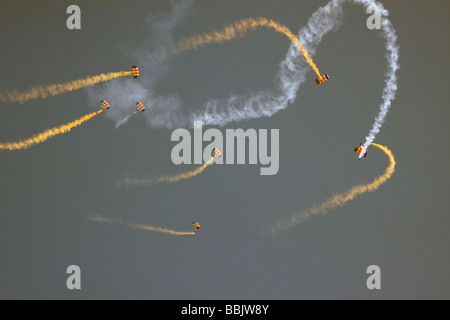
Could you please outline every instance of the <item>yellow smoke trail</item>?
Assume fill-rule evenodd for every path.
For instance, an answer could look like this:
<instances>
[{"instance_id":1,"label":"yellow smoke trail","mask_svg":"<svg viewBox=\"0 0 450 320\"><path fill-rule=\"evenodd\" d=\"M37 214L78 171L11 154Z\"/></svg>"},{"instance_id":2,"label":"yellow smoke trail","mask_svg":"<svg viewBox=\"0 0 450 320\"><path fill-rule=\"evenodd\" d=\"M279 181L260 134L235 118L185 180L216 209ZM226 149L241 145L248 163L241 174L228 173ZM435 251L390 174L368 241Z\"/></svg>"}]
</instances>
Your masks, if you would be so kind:
<instances>
[{"instance_id":1,"label":"yellow smoke trail","mask_svg":"<svg viewBox=\"0 0 450 320\"><path fill-rule=\"evenodd\" d=\"M203 172L210 163L214 160L214 155L206 162L192 171L185 172L172 176L165 176L154 179L146 179L141 180L137 179L126 178L122 183L126 185L143 186L155 184L163 182L168 183L179 182L177 181L188 179L196 176Z\"/></svg>"},{"instance_id":2,"label":"yellow smoke trail","mask_svg":"<svg viewBox=\"0 0 450 320\"><path fill-rule=\"evenodd\" d=\"M179 236L182 235L196 235L196 232L190 231L178 231L165 228L146 225L126 222L116 218L114 219L105 218L98 215L94 217L90 217L89 219L97 222L107 223L112 224L112 223L132 228L137 229L149 231L153 231L163 233Z\"/></svg>"},{"instance_id":3,"label":"yellow smoke trail","mask_svg":"<svg viewBox=\"0 0 450 320\"><path fill-rule=\"evenodd\" d=\"M27 139L15 142L0 143L0 150L16 150L27 149L33 146L41 143L54 136L65 133L69 131L73 128L85 122L95 116L104 111L103 109L84 116L69 123L61 125L62 126L52 128L40 133L33 136Z\"/></svg>"},{"instance_id":4,"label":"yellow smoke trail","mask_svg":"<svg viewBox=\"0 0 450 320\"><path fill-rule=\"evenodd\" d=\"M0 91L0 100L4 102L17 102L21 104L30 100L41 98L44 99L62 94L68 92L77 90L88 86L92 86L101 82L105 82L116 78L132 74L132 72L120 71L122 72L113 72L105 74L101 74L87 77L83 79L74 80L69 82L44 86L33 87L24 92L20 92L16 90L8 91L1 93Z\"/></svg>"},{"instance_id":5,"label":"yellow smoke trail","mask_svg":"<svg viewBox=\"0 0 450 320\"><path fill-rule=\"evenodd\" d=\"M149 231L155 231L157 232L170 234L179 236L180 235L195 235L196 233L192 231L177 231L165 228L146 225L140 224L136 224L124 222L124 225L135 229L139 229Z\"/></svg>"},{"instance_id":6,"label":"yellow smoke trail","mask_svg":"<svg viewBox=\"0 0 450 320\"><path fill-rule=\"evenodd\" d=\"M198 50L199 48L212 43L221 43L239 38L243 38L249 30L254 30L258 28L263 28L271 29L286 36L295 45L305 58L308 63L319 77L321 76L319 70L300 41L297 36L292 33L286 26L282 25L275 21L262 17L258 17L256 18L248 18L236 21L226 27L220 31L214 31L186 38L177 43L171 47L164 49L159 53L154 55L155 58L160 59L165 59L171 56L179 54L186 51Z\"/></svg>"},{"instance_id":7,"label":"yellow smoke trail","mask_svg":"<svg viewBox=\"0 0 450 320\"><path fill-rule=\"evenodd\" d=\"M273 20L261 17L255 18L248 18L236 21L220 31L214 31L187 38L153 56L158 59L165 59L171 56L179 54L186 51L196 50L203 46L213 43L221 43L235 39L244 37L249 30L254 30L258 28L263 28L271 29L286 36L295 45L305 58L307 62L318 76L321 76L319 70L298 38L285 26ZM74 80L69 82L44 86L33 87L23 92L15 90L0 92L0 100L4 102L13 102L24 103L30 100L42 98L44 99L97 84L101 82L105 82L116 78L128 75L132 75L132 71L122 71L120 72L114 72L92 76L82 79Z\"/></svg>"},{"instance_id":8,"label":"yellow smoke trail","mask_svg":"<svg viewBox=\"0 0 450 320\"><path fill-rule=\"evenodd\" d=\"M278 222L277 226L272 229L275 233L278 230L293 226L307 219L312 215L323 214L339 206L342 206L349 201L366 192L372 192L376 190L391 177L395 170L395 166L396 162L392 153L387 147L374 143L370 144L382 150L388 157L390 161L389 165L383 174L374 178L373 182L363 185L357 185L344 192L335 194L330 198L315 206L306 211L292 215L290 221Z\"/></svg>"}]
</instances>

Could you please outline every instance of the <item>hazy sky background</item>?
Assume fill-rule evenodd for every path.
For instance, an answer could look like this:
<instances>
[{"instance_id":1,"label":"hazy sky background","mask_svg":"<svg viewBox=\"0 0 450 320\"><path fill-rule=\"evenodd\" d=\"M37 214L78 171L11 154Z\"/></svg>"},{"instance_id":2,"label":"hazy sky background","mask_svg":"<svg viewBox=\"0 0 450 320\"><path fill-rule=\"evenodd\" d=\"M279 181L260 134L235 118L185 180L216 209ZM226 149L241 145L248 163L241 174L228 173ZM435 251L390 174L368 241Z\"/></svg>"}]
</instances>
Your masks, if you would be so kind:
<instances>
[{"instance_id":1,"label":"hazy sky background","mask_svg":"<svg viewBox=\"0 0 450 320\"><path fill-rule=\"evenodd\" d=\"M339 31L327 33L313 58L321 71L332 76L328 83L317 86L313 70L307 73L308 80L300 87L294 104L270 117L231 123L220 129L280 129L280 169L275 176L260 176L260 165L212 165L196 178L176 183L124 189L115 184L124 173L141 178L173 174L194 169L195 165L174 165L170 159L172 129L150 127L141 112L115 130L114 113L103 113L71 131L24 151L1 151L0 160L0 298L5 299L403 299L450 299L449 137L448 41L450 5L447 1L383 1L398 36L400 51L397 94L384 124L375 141L392 149L398 163L393 177L374 193L366 194L324 215L313 217L274 238L261 233L272 223L312 206L356 184L367 183L385 170L389 160L378 148L369 148L369 158L358 161L353 148L363 142L379 109L386 67L383 41L376 30L366 29L368 15L360 5L344 4L345 17ZM44 100L35 100L22 104L0 102L0 142L15 141L72 120L99 108L99 101L107 98L111 86L123 91L122 100L134 109L136 83L150 83L160 95L176 97L184 108L181 112L200 110L207 100L263 90L276 90L273 79L289 47L289 40L265 28L249 33L247 37L180 55L150 68L144 60L147 53L185 37L223 27L238 19L261 16L276 20L297 34L316 10L328 1L193 1L174 17L170 1L6 1L0 3L0 90L25 90L32 86L64 82L106 72L129 70L134 63L141 67L141 79L125 78ZM192 220L202 224L197 236L176 236L89 221L89 216L96 215L182 231L192 231ZM81 30L66 29L66 7L72 3L81 7ZM66 268L73 263L81 268L81 291L66 289ZM366 267L374 264L381 267L381 290L366 289Z\"/></svg>"}]
</instances>

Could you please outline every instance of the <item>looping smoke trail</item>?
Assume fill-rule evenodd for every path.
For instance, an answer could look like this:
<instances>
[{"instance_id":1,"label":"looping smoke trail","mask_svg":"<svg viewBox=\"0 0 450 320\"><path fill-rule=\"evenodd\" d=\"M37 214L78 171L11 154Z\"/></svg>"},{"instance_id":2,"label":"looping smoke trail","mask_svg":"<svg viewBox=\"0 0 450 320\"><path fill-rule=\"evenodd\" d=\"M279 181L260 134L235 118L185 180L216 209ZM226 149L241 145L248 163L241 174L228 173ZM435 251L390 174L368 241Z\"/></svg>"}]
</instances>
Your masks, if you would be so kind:
<instances>
[{"instance_id":1,"label":"looping smoke trail","mask_svg":"<svg viewBox=\"0 0 450 320\"><path fill-rule=\"evenodd\" d=\"M187 38L184 39L172 46L156 54L151 56L157 59L166 59L172 56L177 55L183 52L197 50L206 45L214 43L221 43L239 38L243 38L249 30L253 30L264 27L264 28L271 29L286 36L297 48L303 55L308 63L313 69L316 74L320 77L320 73L319 70L298 38L287 27L267 18L261 17L257 17L255 18L248 18L236 21L220 31L213 31L209 33L205 33Z\"/></svg>"},{"instance_id":2,"label":"looping smoke trail","mask_svg":"<svg viewBox=\"0 0 450 320\"><path fill-rule=\"evenodd\" d=\"M0 150L16 150L27 149L33 146L41 143L54 136L65 133L69 131L73 128L87 121L93 117L104 111L103 109L97 111L90 114L84 116L69 123L61 125L62 126L52 128L40 133L33 136L27 139L13 142L0 143Z\"/></svg>"},{"instance_id":3,"label":"looping smoke trail","mask_svg":"<svg viewBox=\"0 0 450 320\"><path fill-rule=\"evenodd\" d=\"M376 191L379 187L389 179L395 171L395 166L396 162L392 153L387 147L374 143L371 144L383 151L388 157L390 161L389 165L383 174L377 177L370 183L363 185L357 185L344 192L338 193L327 199L320 204L313 207L306 211L293 214L291 216L288 220L280 221L270 227L271 234L275 235L281 231L294 226L304 221L313 215L320 214L324 214L333 209L339 206L342 206L349 201L354 199L363 193Z\"/></svg>"},{"instance_id":4,"label":"looping smoke trail","mask_svg":"<svg viewBox=\"0 0 450 320\"><path fill-rule=\"evenodd\" d=\"M168 183L179 182L177 181L188 179L196 176L203 172L210 163L215 159L213 155L209 160L200 166L195 169L191 171L181 173L177 175L171 176L165 176L154 179L135 179L127 177L117 184L119 186L123 185L128 186L146 186L161 183L163 182Z\"/></svg>"},{"instance_id":5,"label":"looping smoke trail","mask_svg":"<svg viewBox=\"0 0 450 320\"><path fill-rule=\"evenodd\" d=\"M215 99L207 102L203 111L193 113L188 122L191 123L196 120L209 125L217 125L222 126L230 122L262 117L269 117L295 101L299 87L306 80L305 75L308 69L300 55L297 47L292 43L285 58L280 64L280 69L277 75L276 83L279 90L278 94L264 91L255 94L243 96L233 96L224 100ZM379 3L373 0L332 0L326 5L318 9L310 18L307 25L299 31L298 38L308 52L312 56L325 35L332 30L337 30L343 17L342 4L346 1L361 4L366 7L373 5L378 6L381 12L381 34L386 44L386 56L388 67L386 74L385 87L382 94L383 101L368 139L364 144L368 146L380 129L391 103L395 96L397 78L395 73L398 68L398 49L397 38L388 17L388 11Z\"/></svg>"},{"instance_id":6,"label":"looping smoke trail","mask_svg":"<svg viewBox=\"0 0 450 320\"><path fill-rule=\"evenodd\" d=\"M116 218L106 218L99 215L95 215L97 216L93 216L89 217L89 220L102 223L115 224L116 224L136 229L144 230L148 231L152 231L169 234L178 236L185 235L196 235L196 232L182 231L177 231L165 228L146 225L127 222L121 220Z\"/></svg>"},{"instance_id":7,"label":"looping smoke trail","mask_svg":"<svg viewBox=\"0 0 450 320\"><path fill-rule=\"evenodd\" d=\"M69 82L44 86L33 87L23 93L16 90L8 91L1 93L0 91L0 100L4 102L17 102L22 104L27 101L40 98L44 99L62 94L68 92L77 90L88 86L92 86L101 82L105 82L116 78L132 74L132 72L124 71L119 72L113 72L105 74L101 74L87 77L83 79L74 80Z\"/></svg>"},{"instance_id":8,"label":"looping smoke trail","mask_svg":"<svg viewBox=\"0 0 450 320\"><path fill-rule=\"evenodd\" d=\"M379 6L381 14L381 31L373 30L374 33L380 33L385 42L388 67L382 97L383 101L372 129L364 144L367 148L381 127L391 103L395 96L397 77L395 73L398 69L399 48L395 31L388 19L389 12L379 3L373 0L332 0L324 6L317 9L309 19L307 25L301 28L296 37L299 43L291 42L290 46L285 57L279 64L279 69L275 78L275 91L263 90L240 95L232 94L224 99L215 99L209 98L201 109L192 112L186 111L183 104L177 97L172 95L166 96L156 94L157 90L154 86L158 73L152 73L153 77L151 81L134 83L129 91L135 96L139 94L139 99L145 103L157 106L152 112L146 113L145 117L149 125L155 128L175 128L191 126L195 121L201 121L206 125L224 126L231 122L240 121L264 117L270 117L281 110L285 109L296 101L299 87L307 80L306 75L310 69L298 47L301 42L309 57L313 57L319 45L325 36L331 31L337 31L343 20L343 5L346 1L361 5L366 8L373 5ZM139 63L146 65L162 66L158 59L164 59L185 51L198 49L204 44L230 40L245 36L246 32L257 28L257 24L252 24L247 20L246 30L237 21L224 29L184 39L161 51L157 51L156 55L148 54L145 61ZM119 102L117 105L126 105L129 96L121 93L118 89L115 82L102 88L101 94L92 94L92 99L96 100L98 96L107 96ZM266 28L270 28L268 19L264 23Z\"/></svg>"}]
</instances>

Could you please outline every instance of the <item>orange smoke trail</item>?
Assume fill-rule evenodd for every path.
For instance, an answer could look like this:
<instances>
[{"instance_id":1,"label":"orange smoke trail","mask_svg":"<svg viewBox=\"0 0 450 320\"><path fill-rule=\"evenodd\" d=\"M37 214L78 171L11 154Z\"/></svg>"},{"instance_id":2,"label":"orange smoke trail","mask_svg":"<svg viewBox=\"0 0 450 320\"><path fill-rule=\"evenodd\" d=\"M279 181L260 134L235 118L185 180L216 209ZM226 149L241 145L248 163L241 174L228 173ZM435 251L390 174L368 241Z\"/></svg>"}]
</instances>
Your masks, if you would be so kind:
<instances>
[{"instance_id":1,"label":"orange smoke trail","mask_svg":"<svg viewBox=\"0 0 450 320\"><path fill-rule=\"evenodd\" d=\"M27 139L15 142L0 143L0 150L16 150L27 149L33 146L41 143L54 136L65 133L69 131L73 128L87 121L98 114L104 111L102 108L101 110L91 113L69 123L60 126L52 128L33 136Z\"/></svg>"},{"instance_id":2,"label":"orange smoke trail","mask_svg":"<svg viewBox=\"0 0 450 320\"><path fill-rule=\"evenodd\" d=\"M89 76L83 79L74 80L69 82L44 86L33 87L26 91L22 92L16 91L18 90L7 91L3 93L0 92L0 100L4 102L17 102L21 104L30 100L42 98L43 99L63 94L64 93L77 90L88 86L92 86L101 82L105 82L116 78L132 74L132 72L120 71L122 72L113 72L105 74L101 74L93 76Z\"/></svg>"},{"instance_id":3,"label":"orange smoke trail","mask_svg":"<svg viewBox=\"0 0 450 320\"><path fill-rule=\"evenodd\" d=\"M349 201L366 192L372 192L376 190L391 177L395 170L396 163L392 152L387 147L374 143L370 143L384 152L388 157L390 161L389 165L383 174L377 177L370 183L363 185L357 185L346 191L341 193L338 193L329 198L318 205L313 207L306 211L298 213L292 215L290 219L286 221L278 222L277 225L272 227L272 232L275 233L278 231L291 227L307 219L312 215L320 214L324 214L330 210L343 205Z\"/></svg>"},{"instance_id":4,"label":"orange smoke trail","mask_svg":"<svg viewBox=\"0 0 450 320\"><path fill-rule=\"evenodd\" d=\"M105 218L98 215L97 216L91 217L88 219L98 222L107 223L112 224L112 223L132 228L137 229L149 231L153 231L163 233L179 236L182 235L196 235L196 232L190 231L178 231L165 228L146 225L126 222L116 218L114 219Z\"/></svg>"},{"instance_id":5,"label":"orange smoke trail","mask_svg":"<svg viewBox=\"0 0 450 320\"><path fill-rule=\"evenodd\" d=\"M163 182L167 183L171 183L191 178L196 176L203 172L210 163L214 160L214 155L206 162L192 171L181 173L177 175L171 176L165 176L154 179L145 179L141 180L137 179L126 178L121 184L137 186L143 186L155 184Z\"/></svg>"},{"instance_id":6,"label":"orange smoke trail","mask_svg":"<svg viewBox=\"0 0 450 320\"><path fill-rule=\"evenodd\" d=\"M239 38L243 38L249 30L253 30L264 27L264 28L271 29L286 36L295 45L305 58L307 62L313 69L316 74L320 77L321 75L317 67L300 41L297 36L292 33L287 27L267 18L260 17L256 18L248 18L236 21L226 27L220 31L214 31L186 38L177 43L171 47L162 51L154 56L159 59L165 59L171 56L180 54L182 52L194 50L198 50L199 48L212 43L221 43Z\"/></svg>"},{"instance_id":7,"label":"orange smoke trail","mask_svg":"<svg viewBox=\"0 0 450 320\"><path fill-rule=\"evenodd\" d=\"M131 228L144 230L149 231L154 231L162 233L170 234L179 236L182 235L194 235L197 233L190 231L177 231L165 228L146 225L140 224L136 224L124 222L123 225L127 226Z\"/></svg>"}]
</instances>

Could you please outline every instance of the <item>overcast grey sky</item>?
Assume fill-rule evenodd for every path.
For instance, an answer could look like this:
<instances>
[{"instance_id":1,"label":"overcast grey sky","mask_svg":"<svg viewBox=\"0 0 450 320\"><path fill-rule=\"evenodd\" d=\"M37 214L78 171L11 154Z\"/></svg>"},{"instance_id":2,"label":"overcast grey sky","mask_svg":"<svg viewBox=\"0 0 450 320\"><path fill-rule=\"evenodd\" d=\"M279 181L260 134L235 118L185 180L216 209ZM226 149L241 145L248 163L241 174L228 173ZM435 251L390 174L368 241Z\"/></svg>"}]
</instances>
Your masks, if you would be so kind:
<instances>
[{"instance_id":1,"label":"overcast grey sky","mask_svg":"<svg viewBox=\"0 0 450 320\"><path fill-rule=\"evenodd\" d=\"M275 77L289 47L289 40L265 28L250 33L243 39L208 46L168 59L156 65L146 61L147 54L182 38L222 27L246 17L268 17L288 27L296 35L313 13L328 1L197 1L187 2L151 1L77 1L81 9L81 30L66 29L68 1L5 1L0 3L0 90L25 90L32 86L63 82L111 71L129 70L132 64L140 65L140 79L125 78L43 100L33 100L23 104L0 102L0 142L14 141L70 121L98 108L102 98L111 102L111 113L103 113L79 127L24 151L0 151L0 298L5 299L412 299L450 299L449 137L448 42L450 4L446 1L382 1L399 38L400 52L397 96L375 141L390 148L398 161L395 174L378 191L364 195L324 215L313 217L273 238L262 233L271 223L317 204L336 193L369 181L384 171L389 159L378 149L371 147L368 158L358 161L353 148L363 142L379 109L386 65L384 42L376 30L366 29L367 14L362 6L347 3L343 7L345 16L339 30L327 34L312 57L322 72L332 76L326 84L316 85L314 72L309 70L293 104L271 116L204 128L235 129L280 129L280 169L275 176L260 176L260 165L211 165L198 177L176 183L134 188L118 188L116 182L125 174L141 178L175 174L194 169L195 165L173 165L170 156L175 143L170 140L173 129L165 128L164 122L202 109L207 101L261 91L276 92ZM175 108L169 116L156 124L144 114L137 113L124 125L114 130L119 110L132 109L144 90L150 90L159 97L171 97L153 108ZM192 220L202 225L196 236L176 236L89 221L93 214L182 231L192 231ZM382 290L366 289L366 267L377 264L381 269ZM81 290L66 289L66 267L75 264L81 268Z\"/></svg>"}]
</instances>

